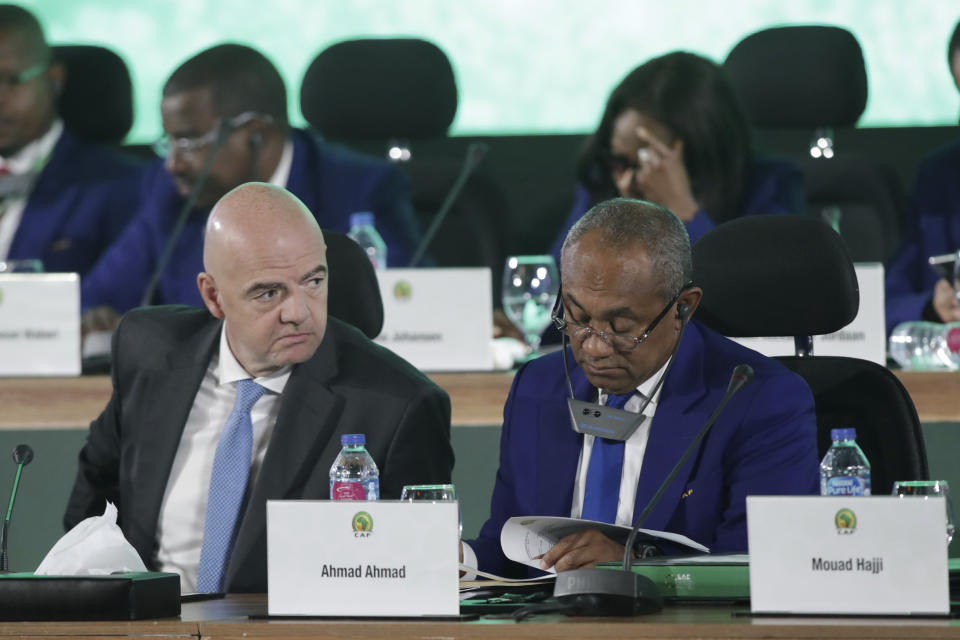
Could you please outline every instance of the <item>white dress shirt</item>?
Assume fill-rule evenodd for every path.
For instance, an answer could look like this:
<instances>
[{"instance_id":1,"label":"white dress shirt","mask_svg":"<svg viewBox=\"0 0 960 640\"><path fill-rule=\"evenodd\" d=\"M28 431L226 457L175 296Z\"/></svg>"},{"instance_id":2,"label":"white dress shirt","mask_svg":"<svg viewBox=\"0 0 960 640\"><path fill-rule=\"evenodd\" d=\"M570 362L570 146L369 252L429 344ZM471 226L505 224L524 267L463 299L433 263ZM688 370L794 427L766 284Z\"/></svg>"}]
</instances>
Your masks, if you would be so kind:
<instances>
[{"instance_id":1,"label":"white dress shirt","mask_svg":"<svg viewBox=\"0 0 960 640\"><path fill-rule=\"evenodd\" d=\"M268 183L282 187L286 187L289 180L292 167L293 151L293 145L292 141L289 137L285 142L280 160L271 177Z\"/></svg>"},{"instance_id":2,"label":"white dress shirt","mask_svg":"<svg viewBox=\"0 0 960 640\"><path fill-rule=\"evenodd\" d=\"M235 358L228 344L225 332L221 330L218 353L212 357L193 403L174 458L160 510L157 529L158 541L157 565L161 571L180 573L181 591L187 593L195 591L203 537L209 487L214 459L220 436L235 403L238 381L251 378ZM280 398L291 371L289 366L265 376L253 379L268 390L252 407L253 445L248 492L252 490L259 473L279 411Z\"/></svg>"},{"instance_id":3,"label":"white dress shirt","mask_svg":"<svg viewBox=\"0 0 960 640\"><path fill-rule=\"evenodd\" d=\"M11 157L0 157L0 167L14 175L20 175L41 171L63 131L63 122L57 118L45 134L29 143ZM17 197L11 196L0 201L0 260L5 260L8 254L28 200L29 194Z\"/></svg>"}]
</instances>

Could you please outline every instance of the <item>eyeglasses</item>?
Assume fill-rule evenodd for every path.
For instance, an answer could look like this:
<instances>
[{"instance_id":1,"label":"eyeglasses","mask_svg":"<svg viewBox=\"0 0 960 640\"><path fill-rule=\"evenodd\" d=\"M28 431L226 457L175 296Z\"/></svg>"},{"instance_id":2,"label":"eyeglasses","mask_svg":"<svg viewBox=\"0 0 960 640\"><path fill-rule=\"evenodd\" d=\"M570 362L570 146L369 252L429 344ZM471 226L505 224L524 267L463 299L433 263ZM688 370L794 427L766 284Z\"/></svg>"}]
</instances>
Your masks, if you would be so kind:
<instances>
[{"instance_id":1,"label":"eyeglasses","mask_svg":"<svg viewBox=\"0 0 960 640\"><path fill-rule=\"evenodd\" d=\"M40 63L17 73L10 73L0 74L0 91L15 89L35 78L43 74L48 68L47 63Z\"/></svg>"},{"instance_id":2,"label":"eyeglasses","mask_svg":"<svg viewBox=\"0 0 960 640\"><path fill-rule=\"evenodd\" d=\"M574 340L583 341L594 335L610 346L616 351L622 353L627 353L632 351L638 346L645 341L677 301L682 293L693 286L693 282L689 281L680 289L653 320L640 336L635 336L614 332L598 331L586 324L567 320L558 315L561 304L552 315L552 319L557 330Z\"/></svg>"},{"instance_id":3,"label":"eyeglasses","mask_svg":"<svg viewBox=\"0 0 960 640\"><path fill-rule=\"evenodd\" d=\"M248 110L229 119L220 119L217 125L205 134L195 137L180 137L172 138L166 134L153 143L152 148L157 155L165 157L173 153L188 155L194 155L215 142L225 126L229 134L248 123L257 120L269 123L273 120L271 116Z\"/></svg>"}]
</instances>

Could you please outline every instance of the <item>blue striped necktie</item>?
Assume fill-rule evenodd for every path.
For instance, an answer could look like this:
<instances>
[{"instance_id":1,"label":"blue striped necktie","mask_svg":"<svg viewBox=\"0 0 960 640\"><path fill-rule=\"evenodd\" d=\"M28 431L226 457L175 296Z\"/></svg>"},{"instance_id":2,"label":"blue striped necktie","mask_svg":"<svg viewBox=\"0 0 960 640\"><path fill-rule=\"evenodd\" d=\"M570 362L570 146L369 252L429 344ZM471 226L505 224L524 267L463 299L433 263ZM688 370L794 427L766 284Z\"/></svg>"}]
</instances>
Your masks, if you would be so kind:
<instances>
[{"instance_id":1,"label":"blue striped necktie","mask_svg":"<svg viewBox=\"0 0 960 640\"><path fill-rule=\"evenodd\" d=\"M616 522L620 485L623 467L625 442L594 437L586 478L581 519L612 523ZM608 394L606 406L622 409L628 400L635 394L632 392L625 395Z\"/></svg>"},{"instance_id":2,"label":"blue striped necktie","mask_svg":"<svg viewBox=\"0 0 960 640\"><path fill-rule=\"evenodd\" d=\"M267 389L250 379L238 381L235 404L220 437L215 454L209 489L203 540L197 580L197 592L224 592L224 579L240 520L240 516L249 477L252 454L252 423L250 413L253 406Z\"/></svg>"}]
</instances>

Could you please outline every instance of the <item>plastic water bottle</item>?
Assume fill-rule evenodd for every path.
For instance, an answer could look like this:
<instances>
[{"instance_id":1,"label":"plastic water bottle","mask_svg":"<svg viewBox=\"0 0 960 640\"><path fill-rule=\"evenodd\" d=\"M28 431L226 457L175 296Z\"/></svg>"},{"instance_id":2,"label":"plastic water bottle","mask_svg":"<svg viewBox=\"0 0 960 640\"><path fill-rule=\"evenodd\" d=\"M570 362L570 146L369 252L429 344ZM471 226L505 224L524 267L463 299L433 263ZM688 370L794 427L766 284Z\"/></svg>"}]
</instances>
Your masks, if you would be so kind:
<instances>
[{"instance_id":1,"label":"plastic water bottle","mask_svg":"<svg viewBox=\"0 0 960 640\"><path fill-rule=\"evenodd\" d=\"M855 440L857 430L850 428L831 430L832 445L826 453L820 466L820 474L821 496L869 496L871 492L871 481L870 464Z\"/></svg>"},{"instance_id":2,"label":"plastic water bottle","mask_svg":"<svg viewBox=\"0 0 960 640\"><path fill-rule=\"evenodd\" d=\"M960 323L906 322L898 325L891 334L889 342L889 351L892 358L905 370L960 370Z\"/></svg>"},{"instance_id":3,"label":"plastic water bottle","mask_svg":"<svg viewBox=\"0 0 960 640\"><path fill-rule=\"evenodd\" d=\"M330 500L377 500L379 496L379 474L377 466L365 447L365 434L343 434L341 438L342 449L330 470L329 476L330 482Z\"/></svg>"},{"instance_id":4,"label":"plastic water bottle","mask_svg":"<svg viewBox=\"0 0 960 640\"><path fill-rule=\"evenodd\" d=\"M374 225L374 214L370 212L358 212L350 215L350 229L347 235L365 250L375 269L387 269L387 247Z\"/></svg>"}]
</instances>

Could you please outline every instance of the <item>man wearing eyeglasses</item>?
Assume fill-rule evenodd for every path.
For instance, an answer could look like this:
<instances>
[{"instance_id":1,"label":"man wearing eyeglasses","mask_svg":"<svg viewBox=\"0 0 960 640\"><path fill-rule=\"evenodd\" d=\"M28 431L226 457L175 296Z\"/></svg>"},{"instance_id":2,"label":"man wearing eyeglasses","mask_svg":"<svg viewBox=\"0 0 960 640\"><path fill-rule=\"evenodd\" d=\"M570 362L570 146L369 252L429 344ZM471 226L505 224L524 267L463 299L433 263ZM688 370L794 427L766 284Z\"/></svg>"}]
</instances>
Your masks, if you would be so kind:
<instances>
[{"instance_id":1,"label":"man wearing eyeglasses","mask_svg":"<svg viewBox=\"0 0 960 640\"><path fill-rule=\"evenodd\" d=\"M124 229L139 201L139 165L114 151L82 140L67 128L57 114L56 103L65 79L65 69L54 61L40 24L30 12L13 5L0 5L0 262L23 260L42 266L45 270L86 273Z\"/></svg>"},{"instance_id":2,"label":"man wearing eyeglasses","mask_svg":"<svg viewBox=\"0 0 960 640\"><path fill-rule=\"evenodd\" d=\"M744 363L754 368L754 380L730 401L706 437L686 461L644 523L642 528L680 533L716 552L746 552L745 497L752 494L804 494L817 492L818 467L813 396L803 380L774 361L729 340L691 319L704 293L691 282L692 266L689 240L682 223L666 207L642 201L617 199L596 204L568 233L562 252L562 293L554 321L571 347L533 360L517 372L504 411L500 458L489 518L477 539L464 544L465 564L502 575L521 574L523 568L506 560L500 546L500 531L511 516L562 516L632 526L725 394L734 368ZM563 538L541 557L541 568L561 571L624 558L623 544L592 529ZM575 432L568 397L623 409L622 419L637 428L607 439ZM660 552L679 552L661 546Z\"/></svg>"},{"instance_id":3,"label":"man wearing eyeglasses","mask_svg":"<svg viewBox=\"0 0 960 640\"><path fill-rule=\"evenodd\" d=\"M225 43L198 53L175 70L165 84L161 106L164 136L155 147L164 156L147 175L144 184L144 203L131 225L82 285L82 302L90 322L87 329L105 328L101 309L105 307L121 313L142 303L180 303L203 306L194 282L202 267L203 227L210 208L224 193L245 182L262 181L287 188L313 212L321 227L347 233L350 213L369 210L375 214L377 227L388 247L391 265L407 263L420 235L409 200L409 184L399 169L386 162L366 157L321 140L317 135L288 126L286 90L280 74L268 59L250 47ZM179 214L186 213L180 237L174 237ZM169 251L169 262L162 270L157 267L164 252ZM149 281L159 276L154 294L147 292Z\"/></svg>"}]
</instances>

